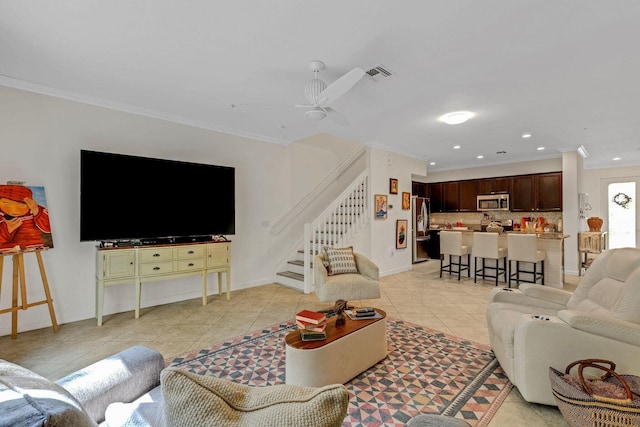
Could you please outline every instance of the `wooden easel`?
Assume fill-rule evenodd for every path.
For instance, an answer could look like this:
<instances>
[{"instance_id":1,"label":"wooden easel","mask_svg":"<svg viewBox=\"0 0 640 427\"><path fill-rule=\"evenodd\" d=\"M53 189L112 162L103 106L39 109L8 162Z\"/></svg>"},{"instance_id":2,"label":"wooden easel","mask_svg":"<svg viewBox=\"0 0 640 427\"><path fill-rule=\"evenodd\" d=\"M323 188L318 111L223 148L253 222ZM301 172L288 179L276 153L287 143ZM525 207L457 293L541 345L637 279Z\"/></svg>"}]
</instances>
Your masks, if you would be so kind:
<instances>
[{"instance_id":1,"label":"wooden easel","mask_svg":"<svg viewBox=\"0 0 640 427\"><path fill-rule=\"evenodd\" d=\"M58 332L58 326L56 320L53 304L49 288L41 253L44 249L37 249L18 252L4 253L0 253L0 295L2 287L2 275L4 262L4 258L11 255L13 260L12 303L11 308L4 309L0 310L0 314L12 312L12 329L11 338L16 340L17 336L18 310L25 310L31 307L47 303L48 306L54 332ZM28 303L25 277L24 258L24 253L35 253L36 255L42 280L45 293L46 299L38 302ZM18 301L19 294L21 303L19 306Z\"/></svg>"}]
</instances>

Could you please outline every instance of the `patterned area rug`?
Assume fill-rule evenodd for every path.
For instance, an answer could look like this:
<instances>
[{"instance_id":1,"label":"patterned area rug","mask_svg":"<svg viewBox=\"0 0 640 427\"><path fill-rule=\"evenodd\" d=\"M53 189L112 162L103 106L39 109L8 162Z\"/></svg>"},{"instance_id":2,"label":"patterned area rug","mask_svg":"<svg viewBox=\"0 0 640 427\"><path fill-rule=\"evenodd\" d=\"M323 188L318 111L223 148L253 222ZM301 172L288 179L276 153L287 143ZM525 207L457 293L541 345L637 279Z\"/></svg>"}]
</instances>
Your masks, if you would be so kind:
<instances>
[{"instance_id":1,"label":"patterned area rug","mask_svg":"<svg viewBox=\"0 0 640 427\"><path fill-rule=\"evenodd\" d=\"M415 415L423 413L436 413L463 419L473 426L486 426L512 387L490 349L486 346L398 320L387 318L388 357L345 384L350 394L350 405L343 426L403 426ZM285 383L285 335L296 328L293 322L286 322L226 341L208 349L193 352L167 361L167 365L180 367L194 373L229 379L246 385L259 386L281 384Z\"/></svg>"}]
</instances>

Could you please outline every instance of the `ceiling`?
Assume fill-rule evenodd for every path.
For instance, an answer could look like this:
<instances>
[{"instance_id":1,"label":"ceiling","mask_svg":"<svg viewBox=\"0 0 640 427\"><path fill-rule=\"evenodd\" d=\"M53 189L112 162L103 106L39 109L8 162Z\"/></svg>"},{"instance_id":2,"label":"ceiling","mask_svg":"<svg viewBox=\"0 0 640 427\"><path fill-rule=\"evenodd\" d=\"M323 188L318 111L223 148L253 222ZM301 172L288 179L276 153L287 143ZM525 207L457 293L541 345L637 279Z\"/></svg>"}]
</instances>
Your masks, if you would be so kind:
<instances>
[{"instance_id":1,"label":"ceiling","mask_svg":"<svg viewBox=\"0 0 640 427\"><path fill-rule=\"evenodd\" d=\"M324 132L433 162L429 170L446 170L556 157L583 144L589 154L584 163L587 168L640 164L640 47L640 1L570 0L563 1L513 0L409 0L400 2L367 0L326 0L315 2L295 0L176 1L130 0L5 1L0 2L0 84L35 91L278 143L288 143ZM305 118L304 109L286 106L305 103L304 86L314 77L307 64L316 58L327 64L319 77L329 84L356 66L366 70L382 64L393 76L378 81L366 76L331 106L351 121L348 126ZM477 116L462 125L452 126L437 121L442 114L458 110L471 110Z\"/></svg>"}]
</instances>

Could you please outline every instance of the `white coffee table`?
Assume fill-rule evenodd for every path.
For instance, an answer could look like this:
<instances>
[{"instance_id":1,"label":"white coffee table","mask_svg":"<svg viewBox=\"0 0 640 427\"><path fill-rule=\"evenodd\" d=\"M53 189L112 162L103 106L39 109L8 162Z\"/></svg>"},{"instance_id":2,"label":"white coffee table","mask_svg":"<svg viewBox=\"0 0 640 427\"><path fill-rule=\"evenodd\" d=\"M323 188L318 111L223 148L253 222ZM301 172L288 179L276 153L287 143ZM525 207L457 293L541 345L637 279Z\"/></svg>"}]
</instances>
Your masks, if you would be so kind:
<instances>
[{"instance_id":1,"label":"white coffee table","mask_svg":"<svg viewBox=\"0 0 640 427\"><path fill-rule=\"evenodd\" d=\"M292 384L316 387L332 384L344 384L387 356L386 325L386 314L383 310L375 309L382 317L373 319L359 320L351 320L347 317L346 326L335 327L335 317L330 318L327 322L327 339L319 341L302 341L298 330L290 332L285 338L286 346L285 377L286 384Z\"/></svg>"}]
</instances>

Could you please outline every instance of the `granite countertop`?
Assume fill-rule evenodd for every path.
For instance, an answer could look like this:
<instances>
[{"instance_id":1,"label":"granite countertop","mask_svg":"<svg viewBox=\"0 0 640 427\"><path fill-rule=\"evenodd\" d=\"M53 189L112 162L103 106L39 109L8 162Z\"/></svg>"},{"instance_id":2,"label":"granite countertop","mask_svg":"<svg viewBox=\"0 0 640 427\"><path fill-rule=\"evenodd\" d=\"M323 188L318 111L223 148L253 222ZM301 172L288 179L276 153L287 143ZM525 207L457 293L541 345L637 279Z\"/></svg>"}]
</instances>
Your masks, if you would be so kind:
<instances>
[{"instance_id":1,"label":"granite countertop","mask_svg":"<svg viewBox=\"0 0 640 427\"><path fill-rule=\"evenodd\" d=\"M536 232L535 235L539 238L546 239L564 239L569 237L570 236L561 232ZM535 233L529 233L518 231L510 231L508 232L504 232L503 234L511 233L526 234L533 234Z\"/></svg>"},{"instance_id":2,"label":"granite countertop","mask_svg":"<svg viewBox=\"0 0 640 427\"><path fill-rule=\"evenodd\" d=\"M535 232L536 237L542 239L551 239L556 240L565 239L571 236L558 232ZM460 227L454 227L451 229L447 229L443 227L436 229L442 231L461 231L464 233L471 233L482 230L471 228L474 226L469 226L469 229L465 230L461 230ZM533 233L529 233L518 231L503 231L500 235L505 236L510 233L527 234L535 234Z\"/></svg>"}]
</instances>

